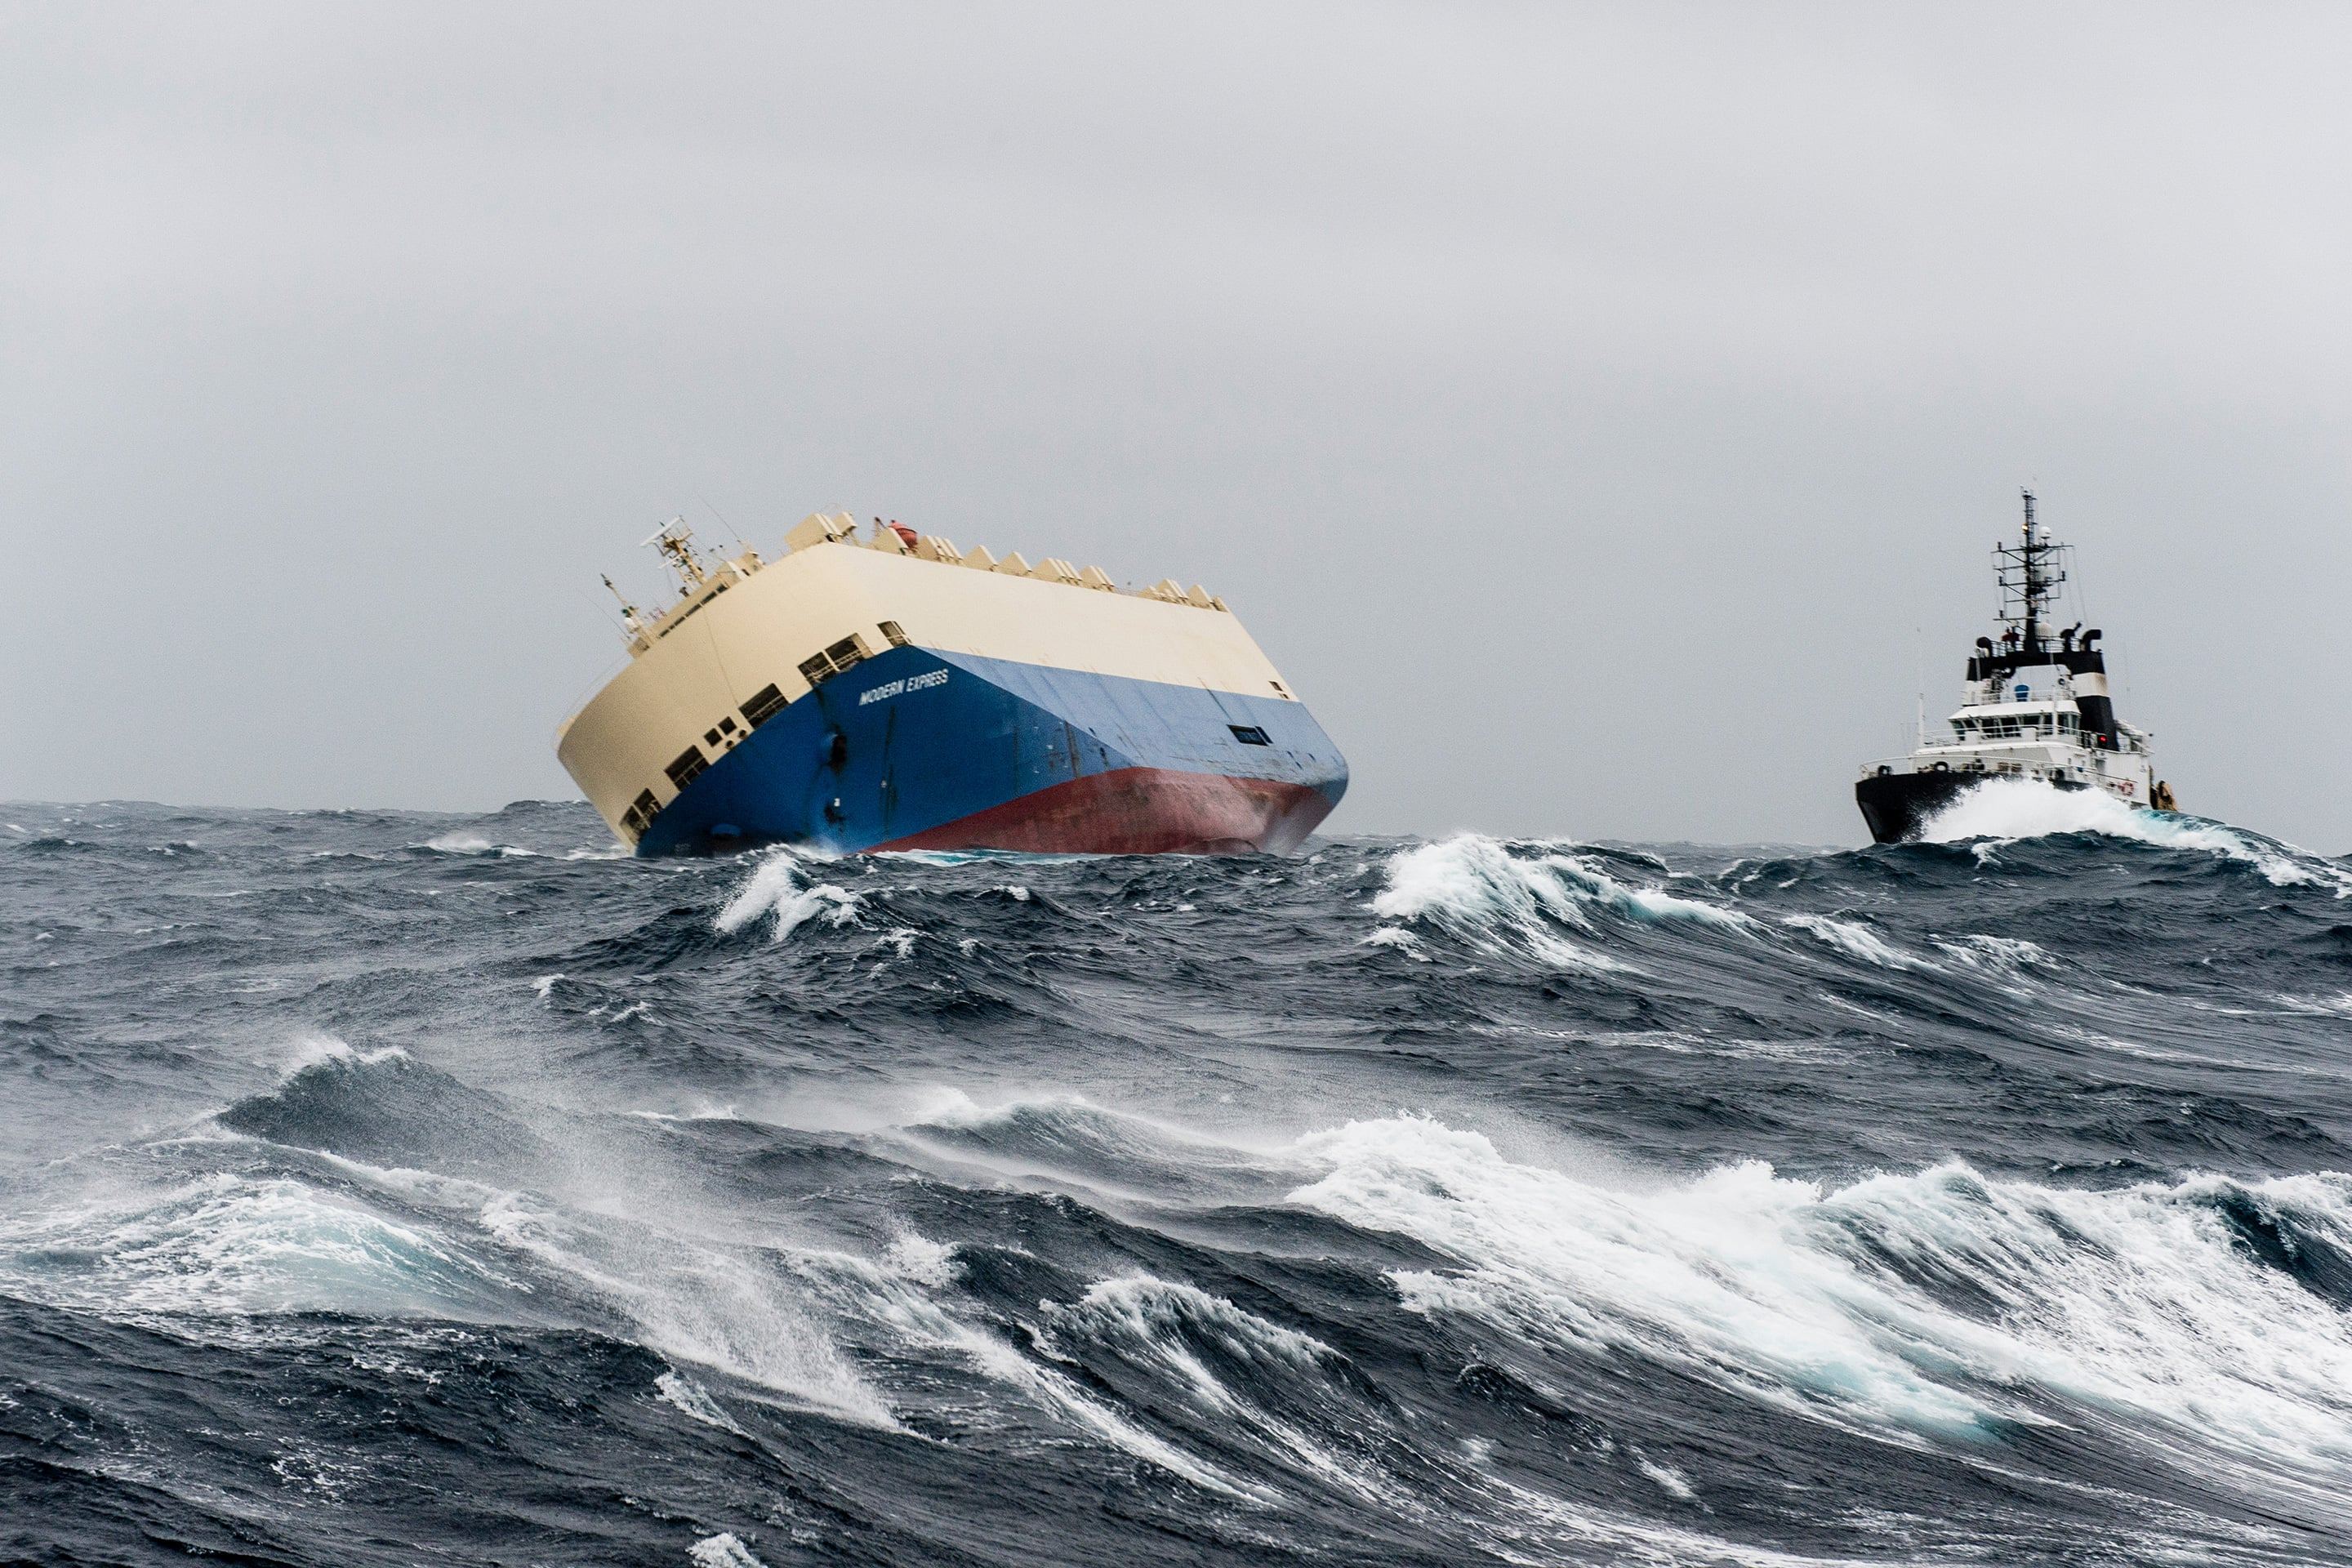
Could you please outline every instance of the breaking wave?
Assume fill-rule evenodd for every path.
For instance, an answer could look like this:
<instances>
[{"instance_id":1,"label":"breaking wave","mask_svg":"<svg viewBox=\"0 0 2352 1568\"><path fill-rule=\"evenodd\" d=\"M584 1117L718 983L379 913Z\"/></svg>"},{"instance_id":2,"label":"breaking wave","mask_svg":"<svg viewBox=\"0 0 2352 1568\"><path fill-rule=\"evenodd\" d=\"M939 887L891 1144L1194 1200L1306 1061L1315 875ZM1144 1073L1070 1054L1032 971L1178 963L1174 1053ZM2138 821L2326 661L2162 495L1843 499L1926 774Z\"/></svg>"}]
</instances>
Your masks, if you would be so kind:
<instances>
[{"instance_id":1,"label":"breaking wave","mask_svg":"<svg viewBox=\"0 0 2352 1568\"><path fill-rule=\"evenodd\" d=\"M2001 779L1986 782L1965 793L1922 826L1920 837L1927 842L1954 844L1975 840L2001 841L2080 832L2215 856L2250 865L2275 886L2324 886L2342 897L2352 896L2352 873L2336 864L2262 836L2198 817L2134 806L2099 789L2063 791L2040 780Z\"/></svg>"},{"instance_id":2,"label":"breaking wave","mask_svg":"<svg viewBox=\"0 0 2352 1568\"><path fill-rule=\"evenodd\" d=\"M1292 859L760 856L700 863L592 858L601 829L579 806L520 805L485 818L10 807L0 941L0 1443L19 1555L146 1562L159 1548L286 1564L596 1561L760 1566L807 1562L2115 1563L2352 1562L2352 1123L2342 1045L2352 941L2339 865L2238 827L2032 790L1973 796L1924 844L1811 852L1455 837L1321 842Z\"/></svg>"},{"instance_id":3,"label":"breaking wave","mask_svg":"<svg viewBox=\"0 0 2352 1568\"><path fill-rule=\"evenodd\" d=\"M1754 922L1738 910L1666 892L1661 888L1621 881L1590 854L1545 845L1527 846L1466 834L1401 850L1384 867L1385 885L1370 902L1375 915L1401 923L1385 930L1402 932L1415 921L1446 930L1478 947L1507 946L1564 967L1621 968L1624 963L1597 946L1570 940L1564 932L1595 933L1597 920L1685 922L1743 931Z\"/></svg>"}]
</instances>

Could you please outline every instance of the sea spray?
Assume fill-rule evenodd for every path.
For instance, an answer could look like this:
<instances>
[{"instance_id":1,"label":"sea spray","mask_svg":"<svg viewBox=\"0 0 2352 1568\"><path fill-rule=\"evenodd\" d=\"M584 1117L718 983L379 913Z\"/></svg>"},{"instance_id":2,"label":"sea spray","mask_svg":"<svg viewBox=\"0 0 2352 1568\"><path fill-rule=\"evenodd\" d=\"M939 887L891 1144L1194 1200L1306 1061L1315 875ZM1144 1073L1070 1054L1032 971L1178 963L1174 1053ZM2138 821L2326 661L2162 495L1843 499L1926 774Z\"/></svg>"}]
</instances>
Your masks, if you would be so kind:
<instances>
[{"instance_id":1,"label":"sea spray","mask_svg":"<svg viewBox=\"0 0 2352 1568\"><path fill-rule=\"evenodd\" d=\"M2281 1563L2349 1561L2352 1113L2344 1063L2346 926L2331 863L2231 825L2128 816L2120 833L2015 817L1965 843L1754 853L1495 838L1330 840L1302 858L585 858L609 834L580 805L523 804L485 817L8 806L0 968L0 1448L21 1460L3 1533L16 1556L145 1562L156 1545L296 1565L511 1562L1265 1562Z\"/></svg>"}]
</instances>

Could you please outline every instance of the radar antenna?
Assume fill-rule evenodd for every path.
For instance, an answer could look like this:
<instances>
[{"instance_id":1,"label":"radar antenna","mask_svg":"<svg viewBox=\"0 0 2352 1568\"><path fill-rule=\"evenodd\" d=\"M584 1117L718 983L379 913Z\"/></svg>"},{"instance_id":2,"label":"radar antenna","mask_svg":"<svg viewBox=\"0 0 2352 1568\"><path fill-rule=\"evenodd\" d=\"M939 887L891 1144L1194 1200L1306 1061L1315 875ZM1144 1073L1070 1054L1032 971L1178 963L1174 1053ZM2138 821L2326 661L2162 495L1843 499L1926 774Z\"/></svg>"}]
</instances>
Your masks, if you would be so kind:
<instances>
[{"instance_id":1,"label":"radar antenna","mask_svg":"<svg viewBox=\"0 0 2352 1568\"><path fill-rule=\"evenodd\" d=\"M641 542L656 548L679 577L682 594L689 594L706 581L709 574L691 544L692 531L683 516L674 516Z\"/></svg>"}]
</instances>

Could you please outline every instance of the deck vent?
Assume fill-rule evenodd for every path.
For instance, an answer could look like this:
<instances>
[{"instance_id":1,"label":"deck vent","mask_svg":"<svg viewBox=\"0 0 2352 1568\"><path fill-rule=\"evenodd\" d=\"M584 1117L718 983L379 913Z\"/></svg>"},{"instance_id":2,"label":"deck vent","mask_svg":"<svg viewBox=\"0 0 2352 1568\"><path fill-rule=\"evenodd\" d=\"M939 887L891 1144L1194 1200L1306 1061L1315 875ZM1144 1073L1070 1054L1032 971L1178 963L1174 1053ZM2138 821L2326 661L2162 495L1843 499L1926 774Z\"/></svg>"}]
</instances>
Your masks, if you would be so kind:
<instances>
[{"instance_id":1,"label":"deck vent","mask_svg":"<svg viewBox=\"0 0 2352 1568\"><path fill-rule=\"evenodd\" d=\"M682 790L709 766L699 747L690 746L666 768L666 773L675 787Z\"/></svg>"},{"instance_id":2,"label":"deck vent","mask_svg":"<svg viewBox=\"0 0 2352 1568\"><path fill-rule=\"evenodd\" d=\"M772 683L756 693L742 705L740 710L747 723L755 730L787 705L778 685Z\"/></svg>"},{"instance_id":3,"label":"deck vent","mask_svg":"<svg viewBox=\"0 0 2352 1568\"><path fill-rule=\"evenodd\" d=\"M1265 730L1258 726L1228 725L1228 727L1234 738L1242 743L1261 746L1269 746L1273 743Z\"/></svg>"}]
</instances>

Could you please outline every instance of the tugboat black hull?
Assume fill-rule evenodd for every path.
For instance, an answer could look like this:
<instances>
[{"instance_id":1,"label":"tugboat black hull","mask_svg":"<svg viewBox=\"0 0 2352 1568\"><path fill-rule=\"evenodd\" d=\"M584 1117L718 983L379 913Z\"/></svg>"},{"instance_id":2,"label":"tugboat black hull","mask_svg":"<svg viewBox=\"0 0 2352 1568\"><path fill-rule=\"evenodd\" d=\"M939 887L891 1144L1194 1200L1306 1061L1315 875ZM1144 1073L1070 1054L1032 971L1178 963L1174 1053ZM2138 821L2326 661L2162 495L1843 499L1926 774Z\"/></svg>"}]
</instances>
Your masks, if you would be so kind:
<instances>
[{"instance_id":1,"label":"tugboat black hull","mask_svg":"<svg viewBox=\"0 0 2352 1568\"><path fill-rule=\"evenodd\" d=\"M1864 778L1856 784L1856 799L1875 843L1883 844L1914 840L1927 823L1990 775L1982 773L1927 770L1915 772L1884 773ZM2042 781L2061 790L2078 790L2088 786L2073 779L2054 778Z\"/></svg>"}]
</instances>

